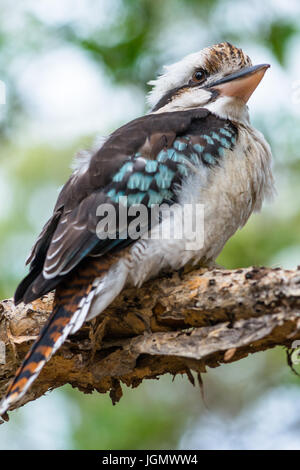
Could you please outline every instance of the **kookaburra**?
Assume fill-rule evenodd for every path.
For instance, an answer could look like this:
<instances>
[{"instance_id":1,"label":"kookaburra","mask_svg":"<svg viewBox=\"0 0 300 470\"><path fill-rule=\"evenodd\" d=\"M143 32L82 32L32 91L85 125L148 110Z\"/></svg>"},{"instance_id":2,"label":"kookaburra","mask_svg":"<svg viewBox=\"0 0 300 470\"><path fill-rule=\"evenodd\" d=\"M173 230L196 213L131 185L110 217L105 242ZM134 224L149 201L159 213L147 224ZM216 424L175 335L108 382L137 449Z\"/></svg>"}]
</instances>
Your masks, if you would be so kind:
<instances>
[{"instance_id":1,"label":"kookaburra","mask_svg":"<svg viewBox=\"0 0 300 470\"><path fill-rule=\"evenodd\" d=\"M250 58L240 49L226 42L189 55L167 68L164 73L149 84L154 86L149 95L150 113L128 123L111 134L97 150L82 160L60 192L53 214L42 230L29 256L30 270L15 292L15 303L29 303L56 288L53 313L17 372L0 404L0 416L24 394L46 363L69 335L77 331L84 322L100 314L127 285L139 286L145 281L167 270L177 270L188 264L211 265L219 254L227 240L247 221L252 212L260 210L264 198L272 195L274 186L271 165L271 151L262 134L252 127L249 120L247 102L268 68L268 64L252 65ZM204 240L190 249L186 248L196 234L184 232L181 238L150 236L166 223L167 217L163 215L142 225L139 237L124 236L126 224L119 228L117 238L102 237L97 230L104 214L99 215L104 204L114 207L119 220L120 201L126 197L128 211L137 205L142 205L150 212L154 205L176 205L178 210L186 204L203 206Z\"/></svg>"}]
</instances>

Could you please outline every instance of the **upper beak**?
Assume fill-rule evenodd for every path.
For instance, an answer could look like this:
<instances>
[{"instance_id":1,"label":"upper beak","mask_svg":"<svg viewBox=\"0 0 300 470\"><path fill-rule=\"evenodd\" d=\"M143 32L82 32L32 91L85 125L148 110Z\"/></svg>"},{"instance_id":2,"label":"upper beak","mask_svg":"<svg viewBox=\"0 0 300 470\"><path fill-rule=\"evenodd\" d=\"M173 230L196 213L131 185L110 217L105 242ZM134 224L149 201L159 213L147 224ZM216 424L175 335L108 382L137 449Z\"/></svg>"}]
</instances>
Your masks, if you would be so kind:
<instances>
[{"instance_id":1,"label":"upper beak","mask_svg":"<svg viewBox=\"0 0 300 470\"><path fill-rule=\"evenodd\" d=\"M237 97L241 99L246 103L262 79L266 71L270 66L269 64L262 64L253 66L249 67L246 67L217 81L208 87L213 88L219 91L220 95Z\"/></svg>"}]
</instances>

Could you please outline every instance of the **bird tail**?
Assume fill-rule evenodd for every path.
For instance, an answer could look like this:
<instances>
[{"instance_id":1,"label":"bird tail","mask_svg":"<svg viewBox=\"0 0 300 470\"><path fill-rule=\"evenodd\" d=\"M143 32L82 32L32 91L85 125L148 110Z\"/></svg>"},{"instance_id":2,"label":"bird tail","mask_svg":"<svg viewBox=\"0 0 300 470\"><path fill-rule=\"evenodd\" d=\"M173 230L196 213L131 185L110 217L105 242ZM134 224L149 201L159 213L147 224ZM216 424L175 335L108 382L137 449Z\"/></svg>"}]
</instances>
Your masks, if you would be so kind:
<instances>
[{"instance_id":1,"label":"bird tail","mask_svg":"<svg viewBox=\"0 0 300 470\"><path fill-rule=\"evenodd\" d=\"M10 407L24 395L30 386L38 376L44 366L66 339L68 335L77 331L83 323L86 317L92 298L94 289L92 285L74 309L74 303L62 304L57 302L50 317L45 325L36 341L25 357L13 380L9 386L5 396L0 402L0 416L4 414Z\"/></svg>"}]
</instances>

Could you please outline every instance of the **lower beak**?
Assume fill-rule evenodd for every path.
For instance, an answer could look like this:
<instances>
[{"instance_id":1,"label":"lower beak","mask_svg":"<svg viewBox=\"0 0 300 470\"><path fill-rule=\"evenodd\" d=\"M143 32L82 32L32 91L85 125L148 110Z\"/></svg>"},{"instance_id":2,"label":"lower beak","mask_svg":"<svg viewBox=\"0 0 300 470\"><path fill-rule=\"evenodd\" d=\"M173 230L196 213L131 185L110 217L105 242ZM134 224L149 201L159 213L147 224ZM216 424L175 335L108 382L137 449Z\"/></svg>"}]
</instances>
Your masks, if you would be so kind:
<instances>
[{"instance_id":1,"label":"lower beak","mask_svg":"<svg viewBox=\"0 0 300 470\"><path fill-rule=\"evenodd\" d=\"M266 71L270 66L269 64L262 64L258 65L244 68L241 70L223 78L210 85L210 88L216 89L220 95L227 96L237 97L241 99L246 103L262 79Z\"/></svg>"}]
</instances>

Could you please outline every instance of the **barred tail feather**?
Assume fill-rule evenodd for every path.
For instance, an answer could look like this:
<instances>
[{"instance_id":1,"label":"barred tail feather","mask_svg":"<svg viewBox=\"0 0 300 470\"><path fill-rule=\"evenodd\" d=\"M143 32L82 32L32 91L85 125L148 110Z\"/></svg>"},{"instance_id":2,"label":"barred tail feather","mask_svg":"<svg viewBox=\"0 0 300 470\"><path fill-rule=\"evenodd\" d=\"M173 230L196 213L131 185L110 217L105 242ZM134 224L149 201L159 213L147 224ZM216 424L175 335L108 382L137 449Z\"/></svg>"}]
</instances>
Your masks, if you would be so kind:
<instances>
[{"instance_id":1,"label":"barred tail feather","mask_svg":"<svg viewBox=\"0 0 300 470\"><path fill-rule=\"evenodd\" d=\"M26 356L22 364L16 373L15 377L9 387L4 398L0 402L0 416L4 414L9 408L14 403L24 396L30 386L38 376L44 366L63 343L69 334L73 333L79 329L85 320L95 289L92 288L87 295L83 296L75 311L65 306L59 305L55 307L47 323L43 328L38 338Z\"/></svg>"},{"instance_id":2,"label":"barred tail feather","mask_svg":"<svg viewBox=\"0 0 300 470\"><path fill-rule=\"evenodd\" d=\"M99 314L118 294L124 285L127 275L127 270L124 264L115 263L119 260L112 255L103 259L90 258L77 269L67 278L57 286L55 294L55 303L52 314L18 370L6 393L5 397L0 401L0 416L4 414L11 406L23 396L39 374L43 367L62 344L69 335L78 331L86 319L90 319Z\"/></svg>"}]
</instances>

